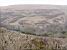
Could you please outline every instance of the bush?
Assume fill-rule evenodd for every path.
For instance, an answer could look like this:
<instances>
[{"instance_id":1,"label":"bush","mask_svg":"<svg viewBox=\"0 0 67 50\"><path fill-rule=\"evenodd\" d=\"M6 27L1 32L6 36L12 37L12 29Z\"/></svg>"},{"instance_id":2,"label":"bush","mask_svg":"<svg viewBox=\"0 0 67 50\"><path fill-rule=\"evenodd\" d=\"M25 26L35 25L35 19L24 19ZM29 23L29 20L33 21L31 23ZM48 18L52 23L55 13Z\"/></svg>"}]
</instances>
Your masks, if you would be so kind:
<instances>
[{"instance_id":1,"label":"bush","mask_svg":"<svg viewBox=\"0 0 67 50\"><path fill-rule=\"evenodd\" d=\"M65 31L60 32L63 34L64 34L67 32Z\"/></svg>"}]
</instances>

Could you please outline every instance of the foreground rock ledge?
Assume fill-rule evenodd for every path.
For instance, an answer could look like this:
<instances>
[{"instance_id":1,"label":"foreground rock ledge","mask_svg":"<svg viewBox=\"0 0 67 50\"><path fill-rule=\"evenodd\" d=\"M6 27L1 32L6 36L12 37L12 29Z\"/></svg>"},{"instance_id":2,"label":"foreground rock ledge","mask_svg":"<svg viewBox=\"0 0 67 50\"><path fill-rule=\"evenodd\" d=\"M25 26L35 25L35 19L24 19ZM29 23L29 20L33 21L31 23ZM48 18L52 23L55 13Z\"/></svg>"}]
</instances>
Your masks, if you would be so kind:
<instances>
[{"instance_id":1,"label":"foreground rock ledge","mask_svg":"<svg viewBox=\"0 0 67 50\"><path fill-rule=\"evenodd\" d=\"M0 28L0 50L67 50L67 38L62 39L64 38L58 38L44 37L32 35L29 35L18 32L14 31L10 31L4 28Z\"/></svg>"}]
</instances>

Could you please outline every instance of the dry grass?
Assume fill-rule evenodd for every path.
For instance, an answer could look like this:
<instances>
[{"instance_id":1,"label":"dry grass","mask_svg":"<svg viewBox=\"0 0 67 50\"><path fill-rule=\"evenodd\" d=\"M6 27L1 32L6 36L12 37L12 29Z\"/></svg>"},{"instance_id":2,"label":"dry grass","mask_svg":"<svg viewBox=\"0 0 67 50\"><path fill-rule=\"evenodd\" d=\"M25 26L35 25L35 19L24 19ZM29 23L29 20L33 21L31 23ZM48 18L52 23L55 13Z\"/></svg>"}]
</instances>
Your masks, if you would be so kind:
<instances>
[{"instance_id":1,"label":"dry grass","mask_svg":"<svg viewBox=\"0 0 67 50\"><path fill-rule=\"evenodd\" d=\"M11 31L6 30L8 29L1 28L0 31L0 50L63 50L63 49L67 50L66 47L66 43L65 43L67 39L67 38L65 39L61 38L57 38L45 37L38 36L32 35L23 34L19 32Z\"/></svg>"}]
</instances>

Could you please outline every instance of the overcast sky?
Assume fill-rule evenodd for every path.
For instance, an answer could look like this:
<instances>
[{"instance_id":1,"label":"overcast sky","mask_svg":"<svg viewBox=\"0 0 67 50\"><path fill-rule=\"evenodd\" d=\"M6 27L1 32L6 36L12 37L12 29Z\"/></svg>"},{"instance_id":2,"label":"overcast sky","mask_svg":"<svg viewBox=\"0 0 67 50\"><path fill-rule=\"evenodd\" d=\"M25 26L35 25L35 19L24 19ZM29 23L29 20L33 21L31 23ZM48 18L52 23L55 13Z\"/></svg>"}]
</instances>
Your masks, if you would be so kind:
<instances>
[{"instance_id":1,"label":"overcast sky","mask_svg":"<svg viewBox=\"0 0 67 50\"><path fill-rule=\"evenodd\" d=\"M46 4L59 5L67 5L67 0L0 0L0 6L4 6L17 4Z\"/></svg>"}]
</instances>

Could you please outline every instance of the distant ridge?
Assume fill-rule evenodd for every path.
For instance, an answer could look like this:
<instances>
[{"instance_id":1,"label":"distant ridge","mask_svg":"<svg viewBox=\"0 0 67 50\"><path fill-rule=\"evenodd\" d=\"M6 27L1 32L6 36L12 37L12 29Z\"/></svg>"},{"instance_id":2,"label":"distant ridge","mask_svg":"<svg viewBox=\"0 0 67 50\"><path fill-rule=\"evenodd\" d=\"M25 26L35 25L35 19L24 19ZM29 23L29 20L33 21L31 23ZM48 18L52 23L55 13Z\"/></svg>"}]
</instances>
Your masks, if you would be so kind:
<instances>
[{"instance_id":1,"label":"distant ridge","mask_svg":"<svg viewBox=\"0 0 67 50\"><path fill-rule=\"evenodd\" d=\"M32 9L62 9L67 8L67 6L65 5L48 5L36 4L23 4L25 5L18 4L20 5L15 5L3 6L0 8L5 9L16 9L14 10L19 9L19 10L24 9L29 9L27 10Z\"/></svg>"}]
</instances>

